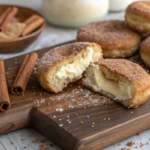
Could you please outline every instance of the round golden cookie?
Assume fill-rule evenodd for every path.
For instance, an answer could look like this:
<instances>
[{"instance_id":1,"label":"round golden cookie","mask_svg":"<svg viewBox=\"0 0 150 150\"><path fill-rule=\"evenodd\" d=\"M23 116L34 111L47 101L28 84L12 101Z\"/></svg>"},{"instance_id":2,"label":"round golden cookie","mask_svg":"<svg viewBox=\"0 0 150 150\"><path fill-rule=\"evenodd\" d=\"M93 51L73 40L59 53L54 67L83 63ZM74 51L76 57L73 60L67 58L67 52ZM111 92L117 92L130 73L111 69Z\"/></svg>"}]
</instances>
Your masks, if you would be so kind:
<instances>
[{"instance_id":1,"label":"round golden cookie","mask_svg":"<svg viewBox=\"0 0 150 150\"><path fill-rule=\"evenodd\" d=\"M57 47L53 49L52 49L43 55L41 59L40 59L37 67L37 71L38 79L42 87L48 91L56 93L61 92L64 88L68 86L68 84L77 80L81 78L83 73L91 63L97 62L102 59L103 59L101 47L97 44L96 43L80 42L75 42L77 43L68 44Z\"/></svg>"},{"instance_id":2,"label":"round golden cookie","mask_svg":"<svg viewBox=\"0 0 150 150\"><path fill-rule=\"evenodd\" d=\"M128 8L126 10L125 21L129 27L130 27L136 31L138 31L140 33L144 36L146 36L150 34L150 1L137 1L139 2L135 2L128 6Z\"/></svg>"},{"instance_id":3,"label":"round golden cookie","mask_svg":"<svg viewBox=\"0 0 150 150\"><path fill-rule=\"evenodd\" d=\"M150 37L146 38L142 43L140 49L140 54L143 61L146 66L150 68Z\"/></svg>"},{"instance_id":4,"label":"round golden cookie","mask_svg":"<svg viewBox=\"0 0 150 150\"><path fill-rule=\"evenodd\" d=\"M95 22L88 24L84 26L79 29L77 37L77 41L82 41L93 42L98 43L101 47L103 51L103 54L105 58L122 58L131 56L136 52L139 47L140 42L141 40L141 36L137 33L133 31L125 25L124 21L118 20L106 20L108 21L103 21Z\"/></svg>"},{"instance_id":5,"label":"round golden cookie","mask_svg":"<svg viewBox=\"0 0 150 150\"><path fill-rule=\"evenodd\" d=\"M123 59L105 59L98 62L100 63L97 64L91 64L88 68L85 73L85 77L82 80L83 84L87 87L93 91L101 94L123 104L125 107L132 108L136 108L142 104L147 100L150 95L150 75L139 65L130 61Z\"/></svg>"}]
</instances>

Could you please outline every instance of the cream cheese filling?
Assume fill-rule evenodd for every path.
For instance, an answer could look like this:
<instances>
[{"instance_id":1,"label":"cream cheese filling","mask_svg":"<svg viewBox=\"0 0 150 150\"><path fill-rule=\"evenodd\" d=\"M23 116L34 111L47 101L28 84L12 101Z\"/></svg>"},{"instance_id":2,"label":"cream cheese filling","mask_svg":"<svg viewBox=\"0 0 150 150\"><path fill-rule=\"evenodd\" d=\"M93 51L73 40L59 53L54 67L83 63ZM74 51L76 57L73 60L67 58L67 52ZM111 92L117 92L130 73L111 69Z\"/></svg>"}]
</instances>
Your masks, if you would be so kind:
<instances>
[{"instance_id":1,"label":"cream cheese filling","mask_svg":"<svg viewBox=\"0 0 150 150\"><path fill-rule=\"evenodd\" d=\"M82 74L90 64L93 60L93 55L94 51L93 48L88 47L84 55L84 56L79 59L76 59L73 63L65 65L65 66L60 67L58 71L56 73L56 78L63 80L69 79L72 80L75 78L77 78L77 77L82 75Z\"/></svg>"},{"instance_id":2,"label":"cream cheese filling","mask_svg":"<svg viewBox=\"0 0 150 150\"><path fill-rule=\"evenodd\" d=\"M132 98L132 89L130 84L129 86L129 82L125 82L125 80L118 80L113 78L111 79L106 75L105 74L99 66L97 65L92 64L87 70L85 79L83 79L83 83L84 82L91 87L97 92L101 92L102 91L109 94L113 95L113 98L114 96L116 100L127 100ZM110 73L109 76L111 76Z\"/></svg>"}]
</instances>

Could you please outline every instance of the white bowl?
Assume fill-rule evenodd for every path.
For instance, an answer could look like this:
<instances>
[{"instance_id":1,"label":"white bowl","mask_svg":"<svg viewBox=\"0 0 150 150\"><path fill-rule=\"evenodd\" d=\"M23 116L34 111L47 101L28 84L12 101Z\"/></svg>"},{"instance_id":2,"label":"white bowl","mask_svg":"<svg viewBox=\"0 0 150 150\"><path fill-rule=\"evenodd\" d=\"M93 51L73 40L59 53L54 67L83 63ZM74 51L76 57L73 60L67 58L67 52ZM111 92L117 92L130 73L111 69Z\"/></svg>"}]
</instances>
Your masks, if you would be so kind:
<instances>
[{"instance_id":1,"label":"white bowl","mask_svg":"<svg viewBox=\"0 0 150 150\"><path fill-rule=\"evenodd\" d=\"M92 21L100 20L101 19L108 13L109 7L109 0L43 0L43 11L46 18L49 22L55 25L67 27L79 27Z\"/></svg>"}]
</instances>

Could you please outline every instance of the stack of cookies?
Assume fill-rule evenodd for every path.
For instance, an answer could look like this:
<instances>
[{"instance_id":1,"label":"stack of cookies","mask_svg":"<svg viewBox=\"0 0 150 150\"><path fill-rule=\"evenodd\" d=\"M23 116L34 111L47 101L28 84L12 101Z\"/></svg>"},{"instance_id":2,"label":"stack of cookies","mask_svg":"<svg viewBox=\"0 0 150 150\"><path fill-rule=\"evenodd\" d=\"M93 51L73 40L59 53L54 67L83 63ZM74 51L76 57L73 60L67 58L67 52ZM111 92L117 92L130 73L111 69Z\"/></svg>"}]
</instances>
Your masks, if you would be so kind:
<instances>
[{"instance_id":1,"label":"stack of cookies","mask_svg":"<svg viewBox=\"0 0 150 150\"><path fill-rule=\"evenodd\" d=\"M148 37L150 34L150 2L146 1L139 1L130 5L126 10L125 21L117 20L110 20L95 22L86 25L80 28L77 35L77 42L72 44L60 46L48 52L40 59L37 70L38 76L39 81L42 87L48 91L56 93L60 92L72 82L82 79L82 84L87 88L97 93L101 94L118 102L129 108L136 108L142 104L147 100L150 95L150 76L142 67L137 64L123 58L132 56L140 50L141 57L146 66L150 67L150 37Z\"/></svg>"}]
</instances>

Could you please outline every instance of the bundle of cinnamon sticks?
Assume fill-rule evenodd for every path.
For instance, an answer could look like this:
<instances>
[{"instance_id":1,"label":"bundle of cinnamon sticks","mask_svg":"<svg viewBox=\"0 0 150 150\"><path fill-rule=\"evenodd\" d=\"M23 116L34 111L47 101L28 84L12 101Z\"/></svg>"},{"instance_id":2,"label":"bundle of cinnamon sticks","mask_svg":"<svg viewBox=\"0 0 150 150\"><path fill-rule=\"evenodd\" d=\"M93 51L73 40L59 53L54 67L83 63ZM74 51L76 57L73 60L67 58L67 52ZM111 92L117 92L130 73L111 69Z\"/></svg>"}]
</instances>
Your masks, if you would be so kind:
<instances>
[{"instance_id":1,"label":"bundle of cinnamon sticks","mask_svg":"<svg viewBox=\"0 0 150 150\"><path fill-rule=\"evenodd\" d=\"M15 19L16 23L21 23L25 26L24 27L22 30L19 34L19 36L17 35L18 37L23 36L25 36L31 33L37 29L44 23L44 19L40 16L36 14L34 14L28 18L24 21L23 22L19 22L15 17L17 15L18 11L19 11L17 7L8 7L0 16L0 31L5 33L4 31L6 30L8 25L10 26L13 21L14 21Z\"/></svg>"},{"instance_id":2,"label":"bundle of cinnamon sticks","mask_svg":"<svg viewBox=\"0 0 150 150\"><path fill-rule=\"evenodd\" d=\"M0 30L2 30L3 31L6 27L12 20L14 18L18 11L18 8L16 7L9 7L1 14L0 19Z\"/></svg>"},{"instance_id":3,"label":"bundle of cinnamon sticks","mask_svg":"<svg viewBox=\"0 0 150 150\"><path fill-rule=\"evenodd\" d=\"M15 80L11 88L11 91L9 91L13 94L23 94L25 92L26 88L31 76L34 69L34 67L37 61L38 57L37 53L33 52L33 53L25 55L24 59L21 65ZM10 101L8 89L6 80L5 71L4 61L2 60L0 60L0 111L3 112L7 111L10 107L11 105L11 101Z\"/></svg>"}]
</instances>

